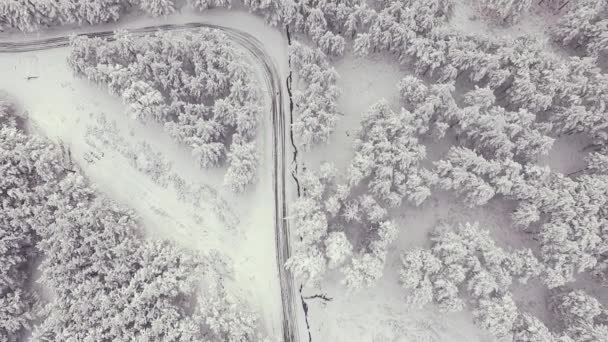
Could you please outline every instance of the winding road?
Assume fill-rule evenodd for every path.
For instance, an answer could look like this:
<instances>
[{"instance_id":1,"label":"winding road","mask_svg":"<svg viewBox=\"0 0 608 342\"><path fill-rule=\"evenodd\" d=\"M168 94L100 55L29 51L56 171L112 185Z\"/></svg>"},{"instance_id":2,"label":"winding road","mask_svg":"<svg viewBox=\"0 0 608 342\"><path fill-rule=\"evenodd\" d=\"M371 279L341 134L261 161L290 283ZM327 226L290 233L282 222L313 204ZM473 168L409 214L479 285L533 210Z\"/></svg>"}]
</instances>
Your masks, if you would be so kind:
<instances>
[{"instance_id":1,"label":"winding road","mask_svg":"<svg viewBox=\"0 0 608 342\"><path fill-rule=\"evenodd\" d=\"M284 95L277 67L270 55L266 52L261 42L251 34L227 27L204 23L189 23L181 25L167 25L151 26L128 30L131 34L146 34L158 31L179 30L202 28L212 28L221 30L251 54L263 68L266 86L271 98L271 113L273 153L273 179L275 214L275 237L277 253L276 257L280 282L282 305L282 333L284 342L299 342L299 332L297 324L296 307L296 290L291 276L283 266L290 255L290 233L285 196L285 128ZM69 36L58 37L18 42L0 42L0 53L15 53L33 51L64 47L69 46ZM103 31L99 32L87 33L80 35L91 37L105 37L111 40L113 36L113 31Z\"/></svg>"}]
</instances>

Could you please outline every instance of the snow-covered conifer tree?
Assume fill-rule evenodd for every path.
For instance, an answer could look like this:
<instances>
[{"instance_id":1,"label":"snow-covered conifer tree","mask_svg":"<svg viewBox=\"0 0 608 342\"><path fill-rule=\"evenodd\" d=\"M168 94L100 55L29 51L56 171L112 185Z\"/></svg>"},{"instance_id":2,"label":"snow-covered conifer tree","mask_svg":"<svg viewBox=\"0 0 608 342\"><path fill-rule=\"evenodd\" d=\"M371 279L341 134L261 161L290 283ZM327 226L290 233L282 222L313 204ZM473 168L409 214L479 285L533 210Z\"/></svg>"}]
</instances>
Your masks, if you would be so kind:
<instances>
[{"instance_id":1,"label":"snow-covered conifer tree","mask_svg":"<svg viewBox=\"0 0 608 342\"><path fill-rule=\"evenodd\" d=\"M355 156L348 169L349 185L354 186L363 183L367 185L373 194L393 206L399 206L405 197L417 204L421 203L431 194L428 185L428 174L422 171L418 163L426 157L424 145L420 144L416 136L415 117L405 109L399 112L393 111L384 99L371 107L363 119L361 129L355 142Z\"/></svg>"},{"instance_id":2,"label":"snow-covered conifer tree","mask_svg":"<svg viewBox=\"0 0 608 342\"><path fill-rule=\"evenodd\" d=\"M598 57L604 58L608 57L608 35L606 31L608 27L608 5L605 1L599 0L581 0L570 6L566 14L561 17L553 29L552 33L554 40L563 45L568 46L576 50L583 49L588 55Z\"/></svg>"},{"instance_id":3,"label":"snow-covered conifer tree","mask_svg":"<svg viewBox=\"0 0 608 342\"><path fill-rule=\"evenodd\" d=\"M568 288L559 288L554 291L550 298L549 306L561 325L564 333L575 341L580 341L599 342L606 338L608 330L608 321L606 309L598 300L581 290L575 290Z\"/></svg>"},{"instance_id":4,"label":"snow-covered conifer tree","mask_svg":"<svg viewBox=\"0 0 608 342\"><path fill-rule=\"evenodd\" d=\"M499 21L502 24L509 24L515 22L529 11L532 5L532 0L480 0L478 5L482 14Z\"/></svg>"},{"instance_id":5,"label":"snow-covered conifer tree","mask_svg":"<svg viewBox=\"0 0 608 342\"><path fill-rule=\"evenodd\" d=\"M175 12L175 5L174 0L139 0L139 5L143 10L152 15L157 17L161 16L165 16Z\"/></svg>"},{"instance_id":6,"label":"snow-covered conifer tree","mask_svg":"<svg viewBox=\"0 0 608 342\"><path fill-rule=\"evenodd\" d=\"M474 311L475 320L480 326L488 331L493 335L499 339L505 338L510 339L512 338L512 332L518 316L518 311L514 301L510 295L505 295L497 297L488 297L480 300L478 306Z\"/></svg>"},{"instance_id":7,"label":"snow-covered conifer tree","mask_svg":"<svg viewBox=\"0 0 608 342\"><path fill-rule=\"evenodd\" d=\"M337 107L337 102L340 92L336 85L338 76L335 70L330 67L326 57L321 51L313 49L299 43L294 43L290 48L290 56L292 65L296 72L298 83L302 84L294 90L294 102L298 104L296 110L297 116L293 124L293 129L299 141L306 148L310 148L313 144L327 142L337 123L340 113Z\"/></svg>"}]
</instances>

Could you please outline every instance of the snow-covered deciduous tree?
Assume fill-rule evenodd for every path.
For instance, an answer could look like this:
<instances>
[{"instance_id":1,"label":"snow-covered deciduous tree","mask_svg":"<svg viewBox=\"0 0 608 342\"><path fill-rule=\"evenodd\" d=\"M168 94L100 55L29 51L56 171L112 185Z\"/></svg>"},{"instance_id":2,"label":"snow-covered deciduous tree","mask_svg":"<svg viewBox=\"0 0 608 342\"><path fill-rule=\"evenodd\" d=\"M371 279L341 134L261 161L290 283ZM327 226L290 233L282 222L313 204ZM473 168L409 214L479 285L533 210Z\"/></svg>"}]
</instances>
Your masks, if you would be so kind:
<instances>
[{"instance_id":1,"label":"snow-covered deciduous tree","mask_svg":"<svg viewBox=\"0 0 608 342\"><path fill-rule=\"evenodd\" d=\"M241 55L223 34L215 30L204 29L199 31L177 33L161 32L149 37L137 37L125 32L117 32L111 43L99 38L76 37L72 41L72 50L67 62L76 73L93 81L107 85L111 93L121 95L133 116L142 121L153 120L163 124L167 133L177 141L190 149L193 156L201 167L218 166L227 160L229 171L225 176L225 183L235 191L241 191L254 180L257 162L255 138L258 117L261 110L259 94L254 84L254 74Z\"/></svg>"},{"instance_id":2,"label":"snow-covered deciduous tree","mask_svg":"<svg viewBox=\"0 0 608 342\"><path fill-rule=\"evenodd\" d=\"M325 240L326 255L329 261L327 266L330 268L336 268L342 265L353 253L352 248L353 250L352 244L348 240L344 232L339 231L335 231L328 234L328 236Z\"/></svg>"},{"instance_id":3,"label":"snow-covered deciduous tree","mask_svg":"<svg viewBox=\"0 0 608 342\"><path fill-rule=\"evenodd\" d=\"M377 282L376 281L382 277L384 268L385 261L383 257L370 253L364 253L353 256L351 263L343 269L344 277L343 282L351 291L355 291L364 288L370 287Z\"/></svg>"},{"instance_id":4,"label":"snow-covered deciduous tree","mask_svg":"<svg viewBox=\"0 0 608 342\"><path fill-rule=\"evenodd\" d=\"M361 124L361 128L355 143L355 155L348 169L348 178L350 186L356 186L362 183L366 185L374 195L393 206L399 206L405 197L419 206L430 194L429 184L430 180L430 174L422 169L419 164L426 156L425 148L418 140L416 134L417 122L413 114L404 109L399 112L393 111L384 99L372 106L363 119Z\"/></svg>"},{"instance_id":5,"label":"snow-covered deciduous tree","mask_svg":"<svg viewBox=\"0 0 608 342\"><path fill-rule=\"evenodd\" d=\"M330 67L327 57L320 51L296 42L292 44L289 51L291 63L296 73L297 81L294 91L294 101L297 105L295 110L298 115L295 119L292 127L300 143L306 148L311 148L314 144L327 142L337 123L340 113L338 109L337 102L340 92L336 84L338 75L334 68Z\"/></svg>"},{"instance_id":6,"label":"snow-covered deciduous tree","mask_svg":"<svg viewBox=\"0 0 608 342\"><path fill-rule=\"evenodd\" d=\"M319 283L327 269L327 261L317 245L312 245L301 245L299 249L294 253L290 257L287 261L285 266L289 270L298 278L304 279L307 286L313 286Z\"/></svg>"}]
</instances>

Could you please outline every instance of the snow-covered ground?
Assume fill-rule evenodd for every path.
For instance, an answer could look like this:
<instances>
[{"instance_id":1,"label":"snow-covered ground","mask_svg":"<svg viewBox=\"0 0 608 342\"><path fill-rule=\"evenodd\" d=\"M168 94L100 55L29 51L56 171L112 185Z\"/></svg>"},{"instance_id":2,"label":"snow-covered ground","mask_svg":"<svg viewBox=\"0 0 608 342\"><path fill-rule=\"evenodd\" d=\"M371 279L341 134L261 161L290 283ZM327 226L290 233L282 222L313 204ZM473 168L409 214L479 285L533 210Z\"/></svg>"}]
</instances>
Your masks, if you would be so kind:
<instances>
[{"instance_id":1,"label":"snow-covered ground","mask_svg":"<svg viewBox=\"0 0 608 342\"><path fill-rule=\"evenodd\" d=\"M275 240L273 210L271 141L269 115L260 119L259 144L262 148L259 181L244 194L236 196L222 186L223 169L201 171L195 164L187 149L174 143L158 125L150 124L144 126L125 115L126 108L118 97L109 95L106 89L74 77L66 62L68 47L50 50L13 54L0 54L1 73L0 88L8 92L28 115L34 128L70 149L73 158L102 193L132 209L138 214L148 237L168 239L194 251L218 251L230 258L234 267L234 281L229 282L233 290L249 301L254 308L260 311L267 333L274 338L280 337L280 293L275 255ZM99 127L100 117L117 126L117 135L111 137L133 148L143 142L147 143L166 160L170 162L172 173L188 184L187 189L195 189L201 200L196 202L182 197L172 185L164 186L137 169L117 148L87 133L87 129ZM219 11L203 19L207 22L229 26L253 33L266 44L283 73L286 61L282 34L266 27L260 19L241 13L230 13L229 23ZM166 19L135 19L112 27L86 28L87 31L125 27L133 28L157 24L202 21L201 17L194 15L177 15ZM42 34L25 36L19 34L8 38L19 40L67 34L65 30L56 30ZM264 94L267 99L272 94Z\"/></svg>"}]
</instances>

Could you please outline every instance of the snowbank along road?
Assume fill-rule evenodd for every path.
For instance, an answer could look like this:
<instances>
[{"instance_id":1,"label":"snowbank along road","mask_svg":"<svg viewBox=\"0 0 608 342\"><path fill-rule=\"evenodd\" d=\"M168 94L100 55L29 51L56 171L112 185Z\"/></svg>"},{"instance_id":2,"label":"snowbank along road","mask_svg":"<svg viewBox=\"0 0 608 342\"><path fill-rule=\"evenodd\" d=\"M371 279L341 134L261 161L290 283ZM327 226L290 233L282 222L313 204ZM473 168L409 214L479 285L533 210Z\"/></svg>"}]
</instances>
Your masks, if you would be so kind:
<instances>
[{"instance_id":1,"label":"snowbank along road","mask_svg":"<svg viewBox=\"0 0 608 342\"><path fill-rule=\"evenodd\" d=\"M290 255L289 222L285 219L287 215L287 206L285 200L285 130L284 95L276 65L266 52L261 42L250 34L231 28L202 23L189 23L181 25L160 25L127 30L134 34L143 34L152 33L159 30L181 30L207 27L221 30L251 54L264 70L265 83L271 99L271 113L273 153L273 178L275 213L275 235L277 255L276 256L280 281L282 305L282 334L284 342L299 342L299 333L295 311L295 289L291 275L285 270L284 265ZM69 37L65 36L20 42L0 42L0 53L14 53L65 47L69 45ZM105 37L112 40L113 31L98 32L82 34L91 37Z\"/></svg>"}]
</instances>

